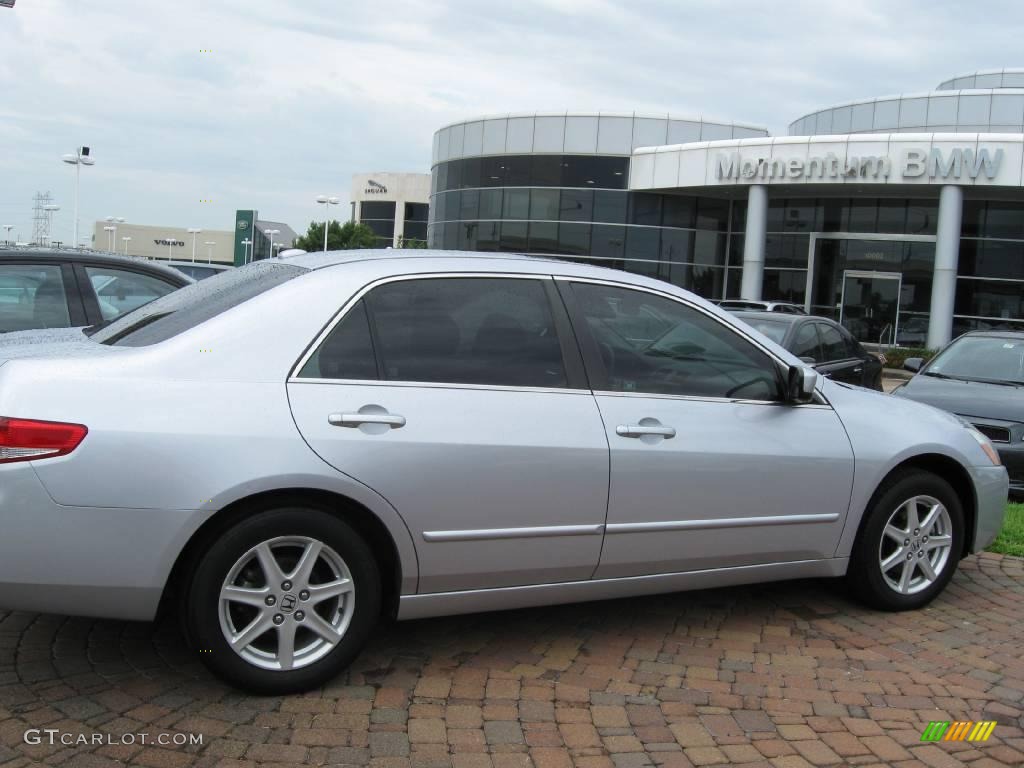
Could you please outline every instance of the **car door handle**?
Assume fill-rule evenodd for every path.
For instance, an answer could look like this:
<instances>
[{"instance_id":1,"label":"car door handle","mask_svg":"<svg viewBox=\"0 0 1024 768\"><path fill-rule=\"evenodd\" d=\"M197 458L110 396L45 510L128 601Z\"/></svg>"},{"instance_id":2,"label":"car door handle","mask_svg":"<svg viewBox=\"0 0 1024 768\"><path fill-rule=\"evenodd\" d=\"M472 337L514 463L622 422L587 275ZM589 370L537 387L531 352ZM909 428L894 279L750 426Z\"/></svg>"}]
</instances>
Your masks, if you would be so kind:
<instances>
[{"instance_id":1,"label":"car door handle","mask_svg":"<svg viewBox=\"0 0 1024 768\"><path fill-rule=\"evenodd\" d=\"M616 428L616 434L622 437L637 438L649 435L658 436L668 439L675 437L677 431L672 427L668 426L642 425L618 425Z\"/></svg>"},{"instance_id":2,"label":"car door handle","mask_svg":"<svg viewBox=\"0 0 1024 768\"><path fill-rule=\"evenodd\" d=\"M365 424L383 424L395 428L400 428L406 425L406 418L400 415L387 413L354 413L346 414L334 413L328 415L328 421L331 425L345 427L355 428Z\"/></svg>"}]
</instances>

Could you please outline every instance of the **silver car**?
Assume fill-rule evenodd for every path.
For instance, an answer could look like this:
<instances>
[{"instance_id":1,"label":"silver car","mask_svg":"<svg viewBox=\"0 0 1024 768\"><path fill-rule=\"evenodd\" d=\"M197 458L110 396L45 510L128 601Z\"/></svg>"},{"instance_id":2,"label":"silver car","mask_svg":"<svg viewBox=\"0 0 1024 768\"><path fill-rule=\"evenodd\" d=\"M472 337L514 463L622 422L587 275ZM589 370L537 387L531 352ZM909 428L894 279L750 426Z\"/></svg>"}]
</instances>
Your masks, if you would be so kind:
<instances>
[{"instance_id":1,"label":"silver car","mask_svg":"<svg viewBox=\"0 0 1024 768\"><path fill-rule=\"evenodd\" d=\"M988 439L953 417L931 407L828 381L724 311L670 284L606 269L539 258L417 251L368 251L309 255L249 265L192 285L69 341L0 347L0 608L149 620L162 605L178 610L190 641L212 669L235 685L266 693L298 690L321 684L351 661L382 614L404 619L806 577L846 577L868 604L887 610L920 608L945 588L961 558L990 544L1001 527L1008 477Z\"/></svg>"}]
</instances>

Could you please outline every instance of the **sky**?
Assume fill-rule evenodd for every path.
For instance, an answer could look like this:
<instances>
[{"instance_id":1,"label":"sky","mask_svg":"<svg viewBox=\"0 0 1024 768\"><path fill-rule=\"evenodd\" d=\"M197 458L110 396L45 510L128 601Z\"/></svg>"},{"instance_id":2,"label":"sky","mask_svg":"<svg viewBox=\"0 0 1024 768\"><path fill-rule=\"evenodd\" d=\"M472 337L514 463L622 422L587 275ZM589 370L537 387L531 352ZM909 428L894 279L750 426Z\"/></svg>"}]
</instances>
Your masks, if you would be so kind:
<instances>
[{"instance_id":1,"label":"sky","mask_svg":"<svg viewBox=\"0 0 1024 768\"><path fill-rule=\"evenodd\" d=\"M1023 66L1024 5L1017 0L980 0L967 8L953 0L516 0L177 0L17 0L14 9L0 8L0 224L15 224L14 236L30 239L34 194L49 191L60 208L54 215L53 238L72 242L74 169L59 159L79 146L90 146L96 165L82 170L79 217L83 234L100 218L117 215L132 223L228 230L238 208L256 208L264 219L286 222L300 233L318 216L316 195L337 195L347 204L352 173L377 171L430 172L432 133L446 123L478 115L541 111L616 111L699 115L765 126L774 134L785 134L788 123L814 109L860 98L931 90L944 79L981 69Z\"/></svg>"}]
</instances>

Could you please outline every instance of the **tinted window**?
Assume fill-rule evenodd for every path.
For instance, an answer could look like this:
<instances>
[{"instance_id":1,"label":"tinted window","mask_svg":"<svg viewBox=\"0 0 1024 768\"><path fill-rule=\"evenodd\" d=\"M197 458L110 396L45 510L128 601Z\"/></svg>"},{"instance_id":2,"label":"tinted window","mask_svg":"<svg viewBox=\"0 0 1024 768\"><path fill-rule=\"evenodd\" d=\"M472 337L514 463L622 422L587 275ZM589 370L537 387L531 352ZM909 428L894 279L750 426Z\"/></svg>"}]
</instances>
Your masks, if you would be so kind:
<instances>
[{"instance_id":1,"label":"tinted window","mask_svg":"<svg viewBox=\"0 0 1024 768\"><path fill-rule=\"evenodd\" d=\"M800 327L795 336L790 350L795 357L812 359L816 362L820 362L822 358L820 352L818 334L814 323L804 323Z\"/></svg>"},{"instance_id":2,"label":"tinted window","mask_svg":"<svg viewBox=\"0 0 1024 768\"><path fill-rule=\"evenodd\" d=\"M565 387L566 379L560 348L543 283L537 280L490 278L457 278L398 281L372 290L366 299L376 334L375 339L383 376L386 380L540 387Z\"/></svg>"},{"instance_id":3,"label":"tinted window","mask_svg":"<svg viewBox=\"0 0 1024 768\"><path fill-rule=\"evenodd\" d=\"M788 327L787 323L763 319L747 318L743 318L746 323L776 343L781 344L785 337Z\"/></svg>"},{"instance_id":4,"label":"tinted window","mask_svg":"<svg viewBox=\"0 0 1024 768\"><path fill-rule=\"evenodd\" d=\"M602 386L611 391L771 400L779 395L775 368L768 356L721 323L691 307L657 295L615 287L575 283L573 289L586 323L598 347L606 378Z\"/></svg>"},{"instance_id":5,"label":"tinted window","mask_svg":"<svg viewBox=\"0 0 1024 768\"><path fill-rule=\"evenodd\" d=\"M151 302L177 289L177 286L152 276L130 271L107 267L85 266L85 270L98 300L101 314L104 320L111 320Z\"/></svg>"},{"instance_id":6,"label":"tinted window","mask_svg":"<svg viewBox=\"0 0 1024 768\"><path fill-rule=\"evenodd\" d=\"M838 329L833 326L822 323L817 323L821 338L822 350L822 361L829 362L846 359L850 357L844 338Z\"/></svg>"},{"instance_id":7,"label":"tinted window","mask_svg":"<svg viewBox=\"0 0 1024 768\"><path fill-rule=\"evenodd\" d=\"M186 331L272 288L307 272L305 268L275 260L257 262L244 268L229 270L217 276L184 287L111 322L91 327L87 332L96 342L121 346L143 346L160 342Z\"/></svg>"},{"instance_id":8,"label":"tinted window","mask_svg":"<svg viewBox=\"0 0 1024 768\"><path fill-rule=\"evenodd\" d=\"M24 265L2 264L0 268L0 332L71 326L70 322L60 265Z\"/></svg>"},{"instance_id":9,"label":"tinted window","mask_svg":"<svg viewBox=\"0 0 1024 768\"><path fill-rule=\"evenodd\" d=\"M306 378L318 378L372 380L377 378L377 368L365 303L361 300L351 308L309 359L300 371L299 376Z\"/></svg>"}]
</instances>

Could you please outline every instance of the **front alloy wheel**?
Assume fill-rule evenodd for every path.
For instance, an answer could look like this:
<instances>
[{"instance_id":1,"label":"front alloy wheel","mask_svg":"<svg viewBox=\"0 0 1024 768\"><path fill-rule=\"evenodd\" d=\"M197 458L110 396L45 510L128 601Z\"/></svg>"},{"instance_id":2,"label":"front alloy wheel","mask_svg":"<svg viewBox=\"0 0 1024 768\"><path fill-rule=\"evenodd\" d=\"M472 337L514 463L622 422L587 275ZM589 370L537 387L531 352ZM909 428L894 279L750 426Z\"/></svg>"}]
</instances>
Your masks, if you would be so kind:
<instances>
[{"instance_id":1,"label":"front alloy wheel","mask_svg":"<svg viewBox=\"0 0 1024 768\"><path fill-rule=\"evenodd\" d=\"M219 676L241 688L259 693L280 694L301 691L323 684L351 662L361 649L380 613L381 587L377 565L370 547L347 523L326 511L297 507L283 507L254 512L213 540L199 558L182 606L187 633L205 663Z\"/></svg>"},{"instance_id":2,"label":"front alloy wheel","mask_svg":"<svg viewBox=\"0 0 1024 768\"><path fill-rule=\"evenodd\" d=\"M863 524L854 546L847 576L850 587L865 602L874 607L886 610L908 610L924 606L941 592L953 576L964 543L964 517L960 499L947 481L932 473L912 468L893 473L878 490L866 509Z\"/></svg>"}]
</instances>

